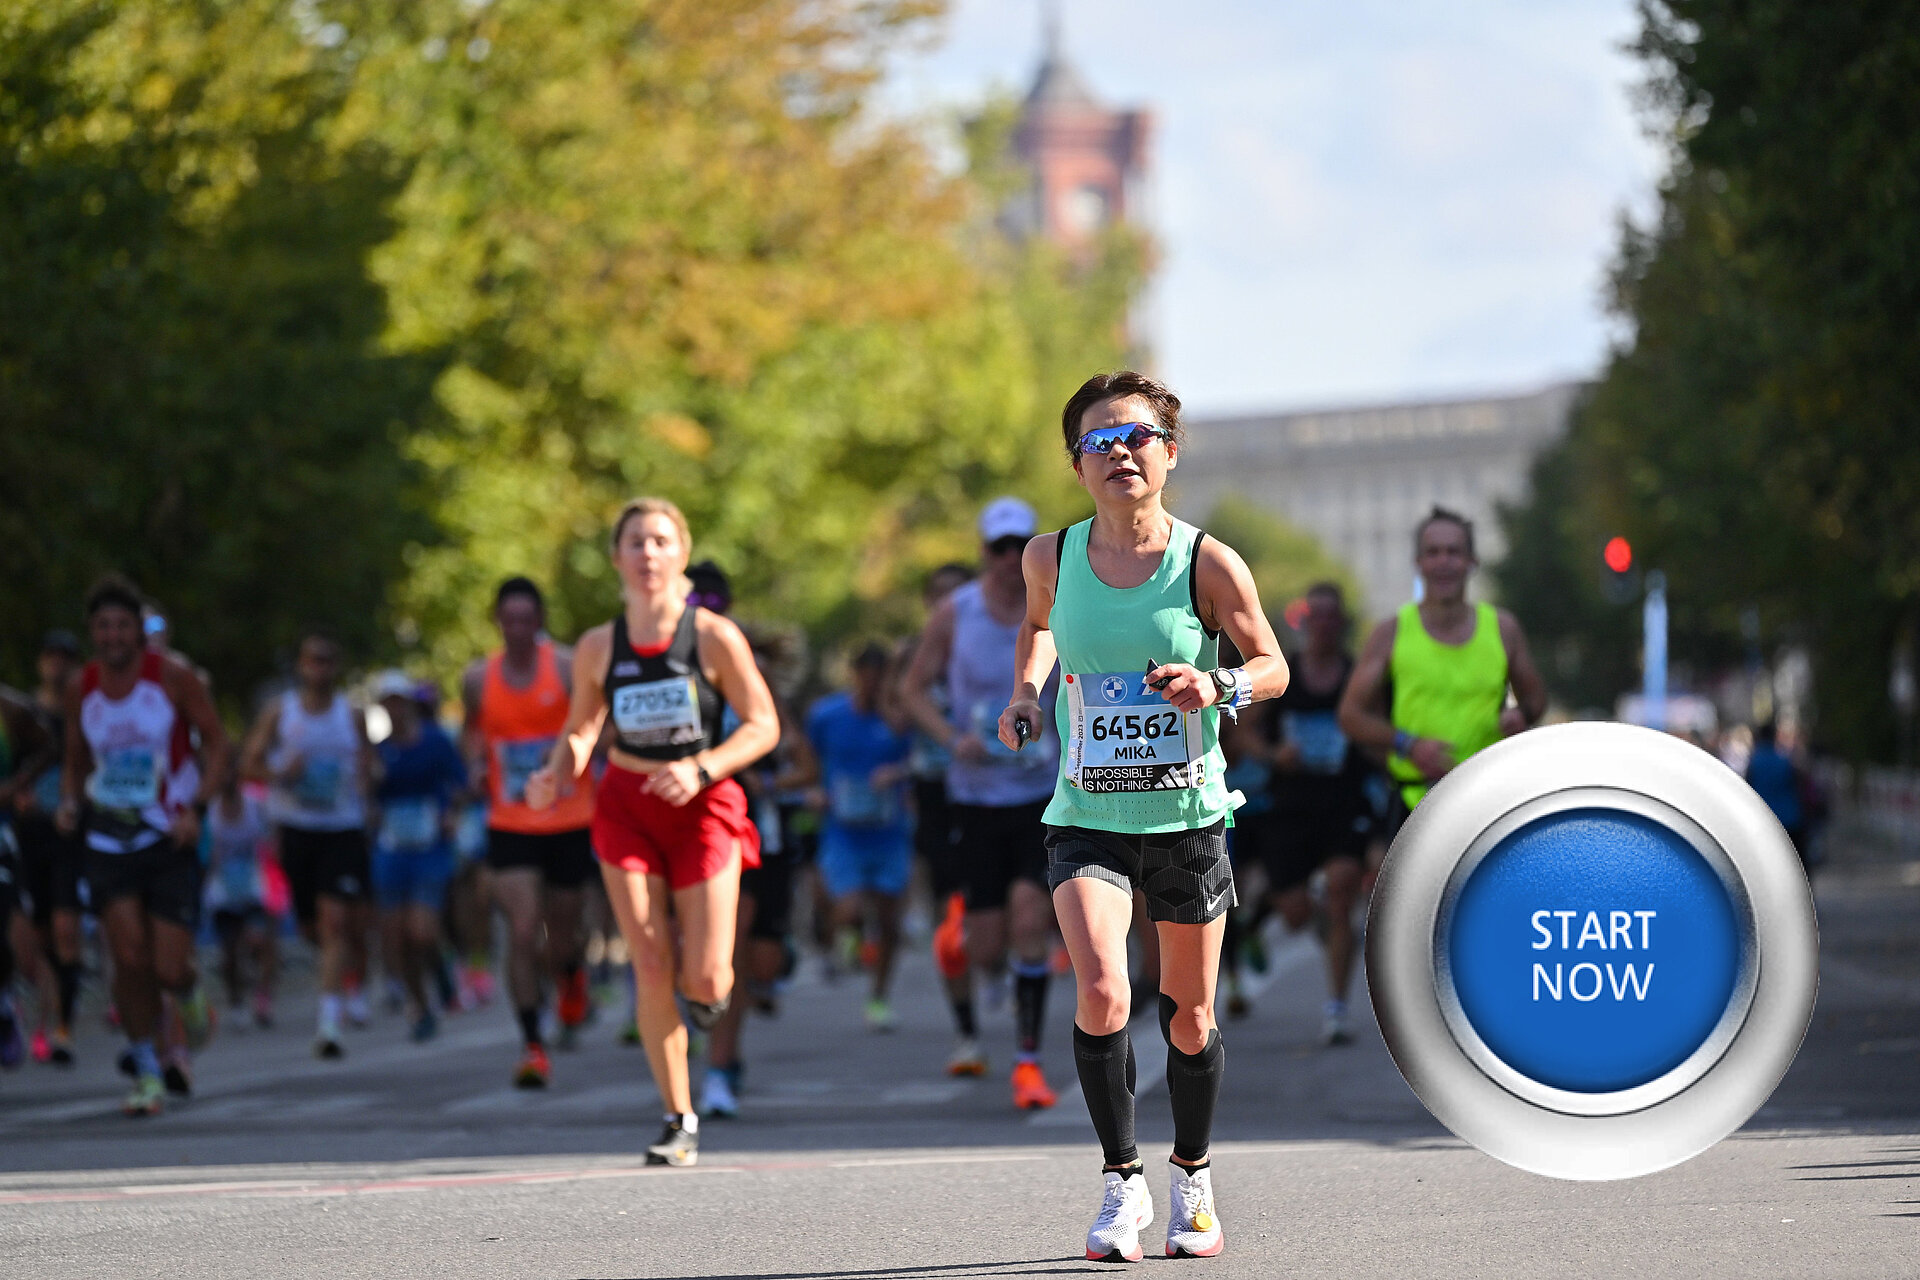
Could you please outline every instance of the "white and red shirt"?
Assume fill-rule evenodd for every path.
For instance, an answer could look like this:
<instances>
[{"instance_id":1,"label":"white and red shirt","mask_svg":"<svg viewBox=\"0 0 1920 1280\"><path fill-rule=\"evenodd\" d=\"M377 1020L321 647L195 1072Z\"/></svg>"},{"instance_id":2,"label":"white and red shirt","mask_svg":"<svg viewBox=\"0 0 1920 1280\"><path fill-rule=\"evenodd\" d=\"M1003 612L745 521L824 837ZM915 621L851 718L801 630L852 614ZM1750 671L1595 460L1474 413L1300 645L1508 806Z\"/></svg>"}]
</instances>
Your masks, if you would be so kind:
<instances>
[{"instance_id":1,"label":"white and red shirt","mask_svg":"<svg viewBox=\"0 0 1920 1280\"><path fill-rule=\"evenodd\" d=\"M108 853L131 853L169 838L172 815L191 803L201 783L188 723L178 711L164 684L164 658L156 652L143 652L134 686L123 698L109 698L102 689L100 663L90 661L81 674L80 726L93 757L93 770L84 787L90 804L86 826L87 846Z\"/></svg>"}]
</instances>

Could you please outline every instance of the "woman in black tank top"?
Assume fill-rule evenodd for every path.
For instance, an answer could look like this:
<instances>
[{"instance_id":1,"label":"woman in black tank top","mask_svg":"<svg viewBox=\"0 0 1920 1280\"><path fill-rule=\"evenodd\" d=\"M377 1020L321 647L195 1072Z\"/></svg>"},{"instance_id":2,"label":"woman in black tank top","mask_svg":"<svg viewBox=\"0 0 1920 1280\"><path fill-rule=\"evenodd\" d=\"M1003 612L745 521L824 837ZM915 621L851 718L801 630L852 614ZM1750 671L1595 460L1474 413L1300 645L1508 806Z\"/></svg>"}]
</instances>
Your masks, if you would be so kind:
<instances>
[{"instance_id":1,"label":"woman in black tank top","mask_svg":"<svg viewBox=\"0 0 1920 1280\"><path fill-rule=\"evenodd\" d=\"M635 968L637 1026L667 1115L662 1138L648 1149L648 1163L690 1165L696 1160L698 1120L693 1111L687 1041L675 996L684 997L691 1019L704 1029L716 1022L730 1000L741 865L758 865L758 837L743 790L732 778L775 748L779 730L774 701L740 630L729 620L688 603L685 576L691 545L684 516L664 499L638 499L627 504L614 525L612 554L626 600L621 616L582 635L575 648L572 699L567 724L547 765L527 781L528 804L543 809L584 773L605 720L611 715L616 733L597 795L592 837L607 891ZM722 713L729 707L740 725L723 738Z\"/></svg>"}]
</instances>

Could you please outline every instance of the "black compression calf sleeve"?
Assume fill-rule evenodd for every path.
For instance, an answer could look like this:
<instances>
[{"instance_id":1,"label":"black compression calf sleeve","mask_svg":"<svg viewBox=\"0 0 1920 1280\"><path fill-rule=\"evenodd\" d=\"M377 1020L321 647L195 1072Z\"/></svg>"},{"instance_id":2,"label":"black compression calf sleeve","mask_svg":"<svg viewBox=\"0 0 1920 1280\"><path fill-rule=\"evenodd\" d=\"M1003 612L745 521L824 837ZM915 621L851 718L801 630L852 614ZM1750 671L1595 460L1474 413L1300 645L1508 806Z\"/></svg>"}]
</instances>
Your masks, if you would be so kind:
<instances>
[{"instance_id":1,"label":"black compression calf sleeve","mask_svg":"<svg viewBox=\"0 0 1920 1280\"><path fill-rule=\"evenodd\" d=\"M1224 1046L1218 1028L1210 1029L1204 1048L1197 1054L1184 1054L1169 1042L1167 1077L1174 1123L1173 1154L1178 1160L1191 1163L1208 1156L1212 1124L1224 1070Z\"/></svg>"},{"instance_id":2,"label":"black compression calf sleeve","mask_svg":"<svg viewBox=\"0 0 1920 1280\"><path fill-rule=\"evenodd\" d=\"M1131 1046L1126 1028L1107 1035L1092 1035L1075 1026L1073 1034L1077 1071L1090 1117L1102 1145L1105 1164L1115 1168L1138 1162L1135 1134L1134 1076Z\"/></svg>"},{"instance_id":3,"label":"black compression calf sleeve","mask_svg":"<svg viewBox=\"0 0 1920 1280\"><path fill-rule=\"evenodd\" d=\"M74 962L56 961L55 966L58 994L58 1010L60 1026L64 1029L72 1028L76 1008L81 975L80 965Z\"/></svg>"},{"instance_id":4,"label":"black compression calf sleeve","mask_svg":"<svg viewBox=\"0 0 1920 1280\"><path fill-rule=\"evenodd\" d=\"M1044 961L1031 963L1017 960L1013 966L1015 975L1014 990L1018 1049L1023 1054L1038 1054L1050 975L1048 967Z\"/></svg>"},{"instance_id":5,"label":"black compression calf sleeve","mask_svg":"<svg viewBox=\"0 0 1920 1280\"><path fill-rule=\"evenodd\" d=\"M951 1005L958 1034L971 1039L978 1035L973 1001L969 998L951 1000Z\"/></svg>"},{"instance_id":6,"label":"black compression calf sleeve","mask_svg":"<svg viewBox=\"0 0 1920 1280\"><path fill-rule=\"evenodd\" d=\"M1239 954L1244 938L1245 930L1236 911L1231 909L1226 912L1221 949L1221 964L1228 972L1237 974L1239 970Z\"/></svg>"}]
</instances>

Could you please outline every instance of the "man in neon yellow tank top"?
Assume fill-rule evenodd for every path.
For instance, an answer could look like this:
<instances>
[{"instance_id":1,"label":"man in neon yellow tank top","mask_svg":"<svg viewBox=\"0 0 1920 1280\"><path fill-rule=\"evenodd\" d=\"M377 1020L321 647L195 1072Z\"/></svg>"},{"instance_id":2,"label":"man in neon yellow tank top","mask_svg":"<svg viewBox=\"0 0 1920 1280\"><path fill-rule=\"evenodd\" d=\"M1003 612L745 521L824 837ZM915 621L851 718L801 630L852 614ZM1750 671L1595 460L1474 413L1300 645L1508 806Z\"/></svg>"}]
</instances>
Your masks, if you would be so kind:
<instances>
[{"instance_id":1,"label":"man in neon yellow tank top","mask_svg":"<svg viewBox=\"0 0 1920 1280\"><path fill-rule=\"evenodd\" d=\"M1467 582L1477 564L1471 521L1437 505L1415 529L1415 564L1425 588L1421 602L1405 604L1395 616L1378 624L1367 641L1340 704L1339 723L1349 738L1387 759L1405 809L1412 810L1440 777L1477 752L1536 723L1546 708L1547 694L1519 623L1507 611L1465 599ZM1517 705L1506 706L1510 688Z\"/></svg>"},{"instance_id":2,"label":"man in neon yellow tank top","mask_svg":"<svg viewBox=\"0 0 1920 1280\"><path fill-rule=\"evenodd\" d=\"M1210 1187L1210 1134L1225 1056L1213 1010L1225 914L1236 903L1224 839L1231 812L1219 742L1219 716L1283 692L1289 674L1245 563L1234 551L1166 512L1161 495L1180 452L1179 400L1160 383L1125 371L1091 378L1067 401L1062 432L1078 481L1094 499L1094 519L1029 541L1023 555L1028 611L1016 638L1015 692L997 727L1002 744L1018 750L1044 723L1038 694L1058 657L1062 679L1053 722L1062 736L1061 770L1046 814L1049 889L1074 968L1077 991L1074 1042L1080 1084L1103 1149L1105 1194L1085 1247L1090 1260L1140 1260L1139 1234L1154 1216L1134 1137L1134 1058L1126 1027L1131 1013L1127 942L1136 889L1144 894L1160 945L1160 1012L1174 1122L1167 1256L1213 1256L1224 1248ZM1216 670L1222 631L1247 659L1240 669Z\"/></svg>"}]
</instances>

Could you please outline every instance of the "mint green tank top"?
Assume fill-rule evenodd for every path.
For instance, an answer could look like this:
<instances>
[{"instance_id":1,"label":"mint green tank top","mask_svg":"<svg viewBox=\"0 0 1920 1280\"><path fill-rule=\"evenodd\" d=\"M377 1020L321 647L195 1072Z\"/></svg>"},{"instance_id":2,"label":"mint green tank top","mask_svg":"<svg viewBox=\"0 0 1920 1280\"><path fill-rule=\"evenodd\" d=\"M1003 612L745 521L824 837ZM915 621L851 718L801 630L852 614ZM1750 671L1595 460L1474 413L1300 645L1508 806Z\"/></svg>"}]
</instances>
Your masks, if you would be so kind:
<instances>
[{"instance_id":1,"label":"mint green tank top","mask_svg":"<svg viewBox=\"0 0 1920 1280\"><path fill-rule=\"evenodd\" d=\"M1092 520L1069 527L1062 535L1059 574L1049 621L1062 670L1055 719L1062 743L1061 774L1043 820L1048 824L1139 834L1203 828L1230 814L1215 707L1182 714L1143 684L1148 668L1170 662L1189 663L1204 671L1217 667L1217 637L1207 634L1197 614L1193 564L1203 531L1174 518L1168 546L1152 577L1138 586L1120 590L1098 580L1087 557Z\"/></svg>"}]
</instances>

